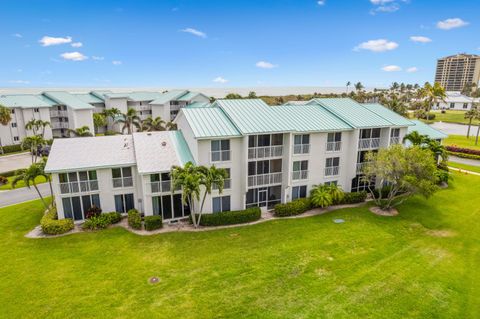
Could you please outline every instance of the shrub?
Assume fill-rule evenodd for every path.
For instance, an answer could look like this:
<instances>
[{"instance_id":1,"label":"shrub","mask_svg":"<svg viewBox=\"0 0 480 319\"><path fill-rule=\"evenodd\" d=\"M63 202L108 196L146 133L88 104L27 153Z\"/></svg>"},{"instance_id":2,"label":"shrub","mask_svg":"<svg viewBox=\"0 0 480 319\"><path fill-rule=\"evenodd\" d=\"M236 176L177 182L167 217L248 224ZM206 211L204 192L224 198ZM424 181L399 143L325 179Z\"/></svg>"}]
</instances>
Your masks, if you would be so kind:
<instances>
[{"instance_id":1,"label":"shrub","mask_svg":"<svg viewBox=\"0 0 480 319\"><path fill-rule=\"evenodd\" d=\"M22 149L21 144L17 144L13 145L9 145L3 146L3 150L4 154L16 152L18 152L22 151Z\"/></svg>"},{"instance_id":2,"label":"shrub","mask_svg":"<svg viewBox=\"0 0 480 319\"><path fill-rule=\"evenodd\" d=\"M108 218L110 224L114 224L120 222L122 218L121 213L117 212L110 212L108 213L103 213L102 215L107 217L105 218Z\"/></svg>"},{"instance_id":3,"label":"shrub","mask_svg":"<svg viewBox=\"0 0 480 319\"><path fill-rule=\"evenodd\" d=\"M224 212L209 214L202 214L200 221L200 225L205 226L214 226L229 225L246 223L255 221L261 219L261 211L259 207L253 207L245 210L237 211L232 211Z\"/></svg>"},{"instance_id":4,"label":"shrub","mask_svg":"<svg viewBox=\"0 0 480 319\"><path fill-rule=\"evenodd\" d=\"M103 214L99 216L94 216L90 218L85 220L84 224L82 226L83 229L95 230L99 229L103 229L107 228L110 224L110 220L109 217L104 214Z\"/></svg>"},{"instance_id":5,"label":"shrub","mask_svg":"<svg viewBox=\"0 0 480 319\"><path fill-rule=\"evenodd\" d=\"M158 215L153 215L155 216L146 216L144 219L145 229L149 231L162 228L162 217Z\"/></svg>"},{"instance_id":6,"label":"shrub","mask_svg":"<svg viewBox=\"0 0 480 319\"><path fill-rule=\"evenodd\" d=\"M434 113L428 113L428 120L434 120L436 116ZM427 118L427 113L423 113L418 117L421 119L422 119L426 120Z\"/></svg>"},{"instance_id":7,"label":"shrub","mask_svg":"<svg viewBox=\"0 0 480 319\"><path fill-rule=\"evenodd\" d=\"M135 209L130 209L132 210L128 211L128 224L131 228L136 229L138 230L142 228L142 224L141 217L140 213Z\"/></svg>"},{"instance_id":8,"label":"shrub","mask_svg":"<svg viewBox=\"0 0 480 319\"><path fill-rule=\"evenodd\" d=\"M480 150L471 149L467 148L463 148L455 146L445 146L446 150L450 152L461 153L467 154L476 155L480 156Z\"/></svg>"},{"instance_id":9,"label":"shrub","mask_svg":"<svg viewBox=\"0 0 480 319\"><path fill-rule=\"evenodd\" d=\"M448 183L449 179L449 172L445 170L439 169L437 169L435 173L435 174L437 181L438 184L444 183Z\"/></svg>"},{"instance_id":10,"label":"shrub","mask_svg":"<svg viewBox=\"0 0 480 319\"><path fill-rule=\"evenodd\" d=\"M93 217L98 217L101 213L102 212L101 208L98 207L94 205L87 209L85 216L88 220L89 219Z\"/></svg>"},{"instance_id":11,"label":"shrub","mask_svg":"<svg viewBox=\"0 0 480 319\"><path fill-rule=\"evenodd\" d=\"M8 178L3 176L0 176L0 185L3 185L8 183Z\"/></svg>"},{"instance_id":12,"label":"shrub","mask_svg":"<svg viewBox=\"0 0 480 319\"><path fill-rule=\"evenodd\" d=\"M283 204L279 204L275 205L274 210L274 215L277 217L281 217L292 216L301 214L310 209L311 209L312 205L310 199L306 198L302 198Z\"/></svg>"},{"instance_id":13,"label":"shrub","mask_svg":"<svg viewBox=\"0 0 480 319\"><path fill-rule=\"evenodd\" d=\"M58 220L56 209L52 209L46 213L41 219L40 223L43 233L51 235L56 235L65 233L73 229L74 225L73 220L69 218L67 219Z\"/></svg>"},{"instance_id":14,"label":"shrub","mask_svg":"<svg viewBox=\"0 0 480 319\"><path fill-rule=\"evenodd\" d=\"M15 176L16 171L14 170L15 171L11 171L3 172L1 173L3 177L10 177Z\"/></svg>"},{"instance_id":15,"label":"shrub","mask_svg":"<svg viewBox=\"0 0 480 319\"><path fill-rule=\"evenodd\" d=\"M339 204L351 204L365 202L367 196L367 192L363 191L361 192L359 192L345 193L343 198L342 201L339 202Z\"/></svg>"},{"instance_id":16,"label":"shrub","mask_svg":"<svg viewBox=\"0 0 480 319\"><path fill-rule=\"evenodd\" d=\"M106 130L108 131L105 131L104 135L107 136L113 135L117 135L118 133L116 131L110 130Z\"/></svg>"},{"instance_id":17,"label":"shrub","mask_svg":"<svg viewBox=\"0 0 480 319\"><path fill-rule=\"evenodd\" d=\"M448 154L454 156L462 158L472 159L476 160L480 160L480 155L470 154L466 153L454 152L448 151Z\"/></svg>"}]
</instances>

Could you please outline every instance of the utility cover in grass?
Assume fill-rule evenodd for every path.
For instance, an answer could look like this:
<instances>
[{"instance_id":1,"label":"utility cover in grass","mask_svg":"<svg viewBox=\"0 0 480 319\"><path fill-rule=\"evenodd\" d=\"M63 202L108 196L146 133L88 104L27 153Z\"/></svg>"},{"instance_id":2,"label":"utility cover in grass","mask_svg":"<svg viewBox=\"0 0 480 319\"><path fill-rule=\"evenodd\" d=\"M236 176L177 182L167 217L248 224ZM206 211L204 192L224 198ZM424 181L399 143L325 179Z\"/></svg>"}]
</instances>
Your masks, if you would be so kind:
<instances>
[{"instance_id":1,"label":"utility cover in grass","mask_svg":"<svg viewBox=\"0 0 480 319\"><path fill-rule=\"evenodd\" d=\"M345 221L344 219L334 219L333 222L337 224L342 223L346 222Z\"/></svg>"}]
</instances>

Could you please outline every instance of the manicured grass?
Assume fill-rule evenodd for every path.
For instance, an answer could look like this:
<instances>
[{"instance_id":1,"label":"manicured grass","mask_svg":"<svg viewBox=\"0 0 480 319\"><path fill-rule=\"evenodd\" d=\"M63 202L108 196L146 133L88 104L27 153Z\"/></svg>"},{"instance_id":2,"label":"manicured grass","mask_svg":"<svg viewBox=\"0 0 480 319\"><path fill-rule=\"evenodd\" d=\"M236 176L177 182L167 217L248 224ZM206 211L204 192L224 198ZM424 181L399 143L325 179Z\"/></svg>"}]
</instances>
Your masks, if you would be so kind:
<instances>
[{"instance_id":1,"label":"manicured grass","mask_svg":"<svg viewBox=\"0 0 480 319\"><path fill-rule=\"evenodd\" d=\"M476 166L463 164L454 162L448 162L448 166L452 167L466 170L474 172L480 173L480 166Z\"/></svg>"},{"instance_id":2,"label":"manicured grass","mask_svg":"<svg viewBox=\"0 0 480 319\"><path fill-rule=\"evenodd\" d=\"M8 183L0 186L0 190L11 190L12 188L11 182L12 182L15 177L13 176L11 177L7 177L8 181ZM41 184L46 182L46 180L44 177L40 176L35 179L36 184ZM23 180L20 180L16 185L14 189L25 187L25 184Z\"/></svg>"},{"instance_id":3,"label":"manicured grass","mask_svg":"<svg viewBox=\"0 0 480 319\"><path fill-rule=\"evenodd\" d=\"M480 136L479 139L479 144L475 146L475 138L476 130L476 128L474 133L473 131L473 127L471 130L471 135L467 140L467 137L462 135L449 135L448 138L444 139L443 144L446 145L453 145L464 148L467 148L480 150Z\"/></svg>"},{"instance_id":4,"label":"manicured grass","mask_svg":"<svg viewBox=\"0 0 480 319\"><path fill-rule=\"evenodd\" d=\"M195 233L173 233L142 237L119 228L46 239L27 239L23 235L37 225L43 210L38 201L0 209L0 307L4 318L147 318L151 317L172 318L480 318L480 232L478 196L480 177L455 174L453 184L427 200L419 198L410 199L400 207L400 215L396 217L380 217L369 212L368 208L346 209L310 218L278 220L250 226ZM159 276L160 282L154 285L147 283L150 276ZM332 223L333 218L345 218L344 224Z\"/></svg>"},{"instance_id":5,"label":"manicured grass","mask_svg":"<svg viewBox=\"0 0 480 319\"><path fill-rule=\"evenodd\" d=\"M440 112L442 111L430 111L432 112L430 113L435 115L435 119L427 121L425 119L424 122L429 123L437 122L439 121L453 123L468 124L468 120L464 118L465 112L466 111L460 111L446 110L445 114ZM414 114L415 113L411 112L408 114L410 118L414 118ZM480 123L480 121L476 120L475 119L472 123L472 124L476 124Z\"/></svg>"}]
</instances>

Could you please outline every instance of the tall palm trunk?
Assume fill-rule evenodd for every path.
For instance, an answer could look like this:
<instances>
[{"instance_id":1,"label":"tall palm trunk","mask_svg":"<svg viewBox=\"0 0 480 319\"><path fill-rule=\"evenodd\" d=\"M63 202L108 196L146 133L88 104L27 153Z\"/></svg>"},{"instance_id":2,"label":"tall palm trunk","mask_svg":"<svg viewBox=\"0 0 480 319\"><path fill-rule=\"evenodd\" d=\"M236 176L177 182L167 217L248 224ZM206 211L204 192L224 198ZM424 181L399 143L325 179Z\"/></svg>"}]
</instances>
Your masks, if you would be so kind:
<instances>
[{"instance_id":1,"label":"tall palm trunk","mask_svg":"<svg viewBox=\"0 0 480 319\"><path fill-rule=\"evenodd\" d=\"M480 130L480 125L478 126L477 127L477 132L476 136L475 145L478 145L478 142Z\"/></svg>"},{"instance_id":2,"label":"tall palm trunk","mask_svg":"<svg viewBox=\"0 0 480 319\"><path fill-rule=\"evenodd\" d=\"M473 118L471 117L470 117L468 126L467 135L467 139L469 138L471 126Z\"/></svg>"},{"instance_id":3,"label":"tall palm trunk","mask_svg":"<svg viewBox=\"0 0 480 319\"><path fill-rule=\"evenodd\" d=\"M33 184L33 185L39 196L39 197L41 200L46 209L50 208L48 206L48 205L43 197L36 184Z\"/></svg>"}]
</instances>

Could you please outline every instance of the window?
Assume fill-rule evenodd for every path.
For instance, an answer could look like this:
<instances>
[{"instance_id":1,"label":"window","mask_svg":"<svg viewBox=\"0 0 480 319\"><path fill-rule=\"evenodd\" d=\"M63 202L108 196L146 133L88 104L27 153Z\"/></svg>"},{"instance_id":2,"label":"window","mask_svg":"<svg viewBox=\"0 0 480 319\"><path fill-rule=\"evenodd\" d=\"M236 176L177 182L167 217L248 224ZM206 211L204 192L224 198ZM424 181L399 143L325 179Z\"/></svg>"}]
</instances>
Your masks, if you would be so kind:
<instances>
[{"instance_id":1,"label":"window","mask_svg":"<svg viewBox=\"0 0 480 319\"><path fill-rule=\"evenodd\" d=\"M152 197L153 213L155 215L161 215L163 220L168 220L174 218L182 218L188 216L190 213L190 209L188 206L184 206L182 200L182 194L174 194L172 195L156 196Z\"/></svg>"},{"instance_id":2,"label":"window","mask_svg":"<svg viewBox=\"0 0 480 319\"><path fill-rule=\"evenodd\" d=\"M326 158L325 176L335 176L339 174L339 162L340 158L338 157L334 157L330 158Z\"/></svg>"},{"instance_id":3,"label":"window","mask_svg":"<svg viewBox=\"0 0 480 319\"><path fill-rule=\"evenodd\" d=\"M115 205L115 209L116 211L121 213L125 213L132 209L134 209L134 195L132 194L122 194L118 195L114 196Z\"/></svg>"},{"instance_id":4,"label":"window","mask_svg":"<svg viewBox=\"0 0 480 319\"><path fill-rule=\"evenodd\" d=\"M455 107L455 103L451 102L453 103L450 103L450 108L454 108Z\"/></svg>"},{"instance_id":5,"label":"window","mask_svg":"<svg viewBox=\"0 0 480 319\"><path fill-rule=\"evenodd\" d=\"M391 130L390 136L393 137L399 137L400 135L400 130L399 128L395 128Z\"/></svg>"},{"instance_id":6,"label":"window","mask_svg":"<svg viewBox=\"0 0 480 319\"><path fill-rule=\"evenodd\" d=\"M309 153L310 143L310 136L307 134L304 134L300 135L294 135L294 154L307 154Z\"/></svg>"},{"instance_id":7,"label":"window","mask_svg":"<svg viewBox=\"0 0 480 319\"><path fill-rule=\"evenodd\" d=\"M112 173L113 185L114 188L127 187L132 187L133 185L133 181L131 167L124 167L122 168L116 168L112 169Z\"/></svg>"},{"instance_id":8,"label":"window","mask_svg":"<svg viewBox=\"0 0 480 319\"><path fill-rule=\"evenodd\" d=\"M272 186L270 187L262 187L253 189L249 189L246 196L246 208L257 207L266 207L271 208L275 205L281 202L281 186Z\"/></svg>"},{"instance_id":9,"label":"window","mask_svg":"<svg viewBox=\"0 0 480 319\"><path fill-rule=\"evenodd\" d=\"M440 105L439 101L438 103L437 101L437 107L441 106Z\"/></svg>"},{"instance_id":10,"label":"window","mask_svg":"<svg viewBox=\"0 0 480 319\"><path fill-rule=\"evenodd\" d=\"M171 190L171 180L170 173L162 173L160 174L151 174L150 177L151 187L151 191L152 193L165 192L170 192Z\"/></svg>"},{"instance_id":11,"label":"window","mask_svg":"<svg viewBox=\"0 0 480 319\"><path fill-rule=\"evenodd\" d=\"M231 187L231 177L230 172L231 172L230 168L225 168L226 174L227 172L226 177L224 181L224 184L223 189L230 189ZM218 186L214 183L212 186L213 189L218 189Z\"/></svg>"},{"instance_id":12,"label":"window","mask_svg":"<svg viewBox=\"0 0 480 319\"><path fill-rule=\"evenodd\" d=\"M37 113L39 113L39 108L34 108L34 112Z\"/></svg>"},{"instance_id":13,"label":"window","mask_svg":"<svg viewBox=\"0 0 480 319\"><path fill-rule=\"evenodd\" d=\"M211 160L212 162L225 161L230 161L230 140L212 140L211 143Z\"/></svg>"},{"instance_id":14,"label":"window","mask_svg":"<svg viewBox=\"0 0 480 319\"><path fill-rule=\"evenodd\" d=\"M292 200L294 200L300 198L306 198L307 196L307 186L296 186L292 188Z\"/></svg>"},{"instance_id":15,"label":"window","mask_svg":"<svg viewBox=\"0 0 480 319\"><path fill-rule=\"evenodd\" d=\"M258 161L248 162L248 174L249 176L256 175L260 175L272 173L276 173L281 172L282 168L282 161L281 159L278 159L274 160L268 160Z\"/></svg>"},{"instance_id":16,"label":"window","mask_svg":"<svg viewBox=\"0 0 480 319\"><path fill-rule=\"evenodd\" d=\"M338 185L338 181L328 181L323 184L327 186L332 185Z\"/></svg>"},{"instance_id":17,"label":"window","mask_svg":"<svg viewBox=\"0 0 480 319\"><path fill-rule=\"evenodd\" d=\"M99 194L92 194L90 195L79 196L71 197L66 197L62 198L62 204L65 218L72 218L76 221L85 219L87 210L94 206L101 208L100 199Z\"/></svg>"},{"instance_id":18,"label":"window","mask_svg":"<svg viewBox=\"0 0 480 319\"><path fill-rule=\"evenodd\" d=\"M293 164L293 173L292 178L293 180L306 179L308 178L308 161L306 160L302 161L294 161Z\"/></svg>"},{"instance_id":19,"label":"window","mask_svg":"<svg viewBox=\"0 0 480 319\"><path fill-rule=\"evenodd\" d=\"M341 150L341 145L342 133L340 132L331 132L333 133L328 133L327 138L327 146L326 148L327 152L336 152Z\"/></svg>"},{"instance_id":20,"label":"window","mask_svg":"<svg viewBox=\"0 0 480 319\"><path fill-rule=\"evenodd\" d=\"M214 213L230 211L231 210L230 205L230 196L222 196L220 197L213 197L212 200L212 212Z\"/></svg>"},{"instance_id":21,"label":"window","mask_svg":"<svg viewBox=\"0 0 480 319\"><path fill-rule=\"evenodd\" d=\"M70 193L85 192L94 191L98 190L98 186L97 175L96 171L79 171L81 172L59 173L60 192L63 194Z\"/></svg>"},{"instance_id":22,"label":"window","mask_svg":"<svg viewBox=\"0 0 480 319\"><path fill-rule=\"evenodd\" d=\"M15 114L15 109L12 109L11 112L11 114Z\"/></svg>"},{"instance_id":23,"label":"window","mask_svg":"<svg viewBox=\"0 0 480 319\"><path fill-rule=\"evenodd\" d=\"M19 136L14 136L13 138L15 142L18 142L19 140Z\"/></svg>"},{"instance_id":24,"label":"window","mask_svg":"<svg viewBox=\"0 0 480 319\"><path fill-rule=\"evenodd\" d=\"M379 138L380 136L381 129L379 128L375 128L373 129L362 129L361 132L361 139L375 138Z\"/></svg>"},{"instance_id":25,"label":"window","mask_svg":"<svg viewBox=\"0 0 480 319\"><path fill-rule=\"evenodd\" d=\"M464 103L463 105L463 109L467 109L468 107L468 103Z\"/></svg>"},{"instance_id":26,"label":"window","mask_svg":"<svg viewBox=\"0 0 480 319\"><path fill-rule=\"evenodd\" d=\"M340 132L336 132L332 133L328 133L327 140L329 142L337 142L341 141L342 133Z\"/></svg>"},{"instance_id":27,"label":"window","mask_svg":"<svg viewBox=\"0 0 480 319\"><path fill-rule=\"evenodd\" d=\"M16 122L12 122L11 125L12 128L16 128L17 127L17 123Z\"/></svg>"}]
</instances>

